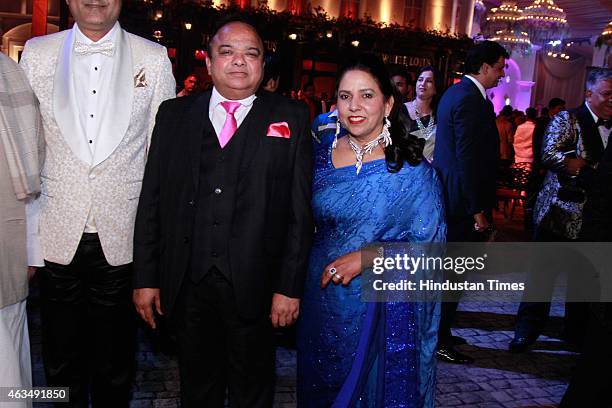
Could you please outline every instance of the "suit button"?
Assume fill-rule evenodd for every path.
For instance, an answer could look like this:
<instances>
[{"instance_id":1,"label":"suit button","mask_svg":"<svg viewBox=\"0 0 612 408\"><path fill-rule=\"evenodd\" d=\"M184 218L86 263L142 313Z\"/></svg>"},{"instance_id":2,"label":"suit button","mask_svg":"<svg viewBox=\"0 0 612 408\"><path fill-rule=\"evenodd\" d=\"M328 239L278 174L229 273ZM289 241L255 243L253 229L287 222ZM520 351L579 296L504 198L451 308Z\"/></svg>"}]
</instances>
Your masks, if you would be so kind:
<instances>
[{"instance_id":1,"label":"suit button","mask_svg":"<svg viewBox=\"0 0 612 408\"><path fill-rule=\"evenodd\" d=\"M213 226L217 227L218 226L221 224L217 221L214 221L213 224Z\"/></svg>"},{"instance_id":2,"label":"suit button","mask_svg":"<svg viewBox=\"0 0 612 408\"><path fill-rule=\"evenodd\" d=\"M183 239L183 241L185 244L189 243L189 237L185 236Z\"/></svg>"},{"instance_id":3,"label":"suit button","mask_svg":"<svg viewBox=\"0 0 612 408\"><path fill-rule=\"evenodd\" d=\"M212 252L211 255L213 258L217 258L218 257L218 253L216 252Z\"/></svg>"},{"instance_id":4,"label":"suit button","mask_svg":"<svg viewBox=\"0 0 612 408\"><path fill-rule=\"evenodd\" d=\"M194 206L195 205L195 201L193 200L189 201L188 203L190 206Z\"/></svg>"},{"instance_id":5,"label":"suit button","mask_svg":"<svg viewBox=\"0 0 612 408\"><path fill-rule=\"evenodd\" d=\"M216 188L215 188L214 192L216 195L220 195L222 193L222 189L218 187Z\"/></svg>"},{"instance_id":6,"label":"suit button","mask_svg":"<svg viewBox=\"0 0 612 408\"><path fill-rule=\"evenodd\" d=\"M88 177L90 177L88 178L92 180L96 178L96 175L92 173L91 175L90 173Z\"/></svg>"}]
</instances>

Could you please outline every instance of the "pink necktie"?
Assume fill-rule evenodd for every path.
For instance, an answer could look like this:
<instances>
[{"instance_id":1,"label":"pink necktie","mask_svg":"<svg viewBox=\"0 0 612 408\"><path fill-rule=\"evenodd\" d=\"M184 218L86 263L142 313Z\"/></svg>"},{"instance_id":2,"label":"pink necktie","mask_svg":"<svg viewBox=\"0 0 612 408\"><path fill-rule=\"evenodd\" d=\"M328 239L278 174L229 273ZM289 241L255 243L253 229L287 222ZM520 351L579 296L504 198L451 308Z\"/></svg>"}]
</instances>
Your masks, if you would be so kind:
<instances>
[{"instance_id":1,"label":"pink necktie","mask_svg":"<svg viewBox=\"0 0 612 408\"><path fill-rule=\"evenodd\" d=\"M221 132L218 137L221 148L224 148L233 136L237 129L237 122L234 116L235 111L242 105L238 102L225 101L220 103L226 111L226 118Z\"/></svg>"}]
</instances>

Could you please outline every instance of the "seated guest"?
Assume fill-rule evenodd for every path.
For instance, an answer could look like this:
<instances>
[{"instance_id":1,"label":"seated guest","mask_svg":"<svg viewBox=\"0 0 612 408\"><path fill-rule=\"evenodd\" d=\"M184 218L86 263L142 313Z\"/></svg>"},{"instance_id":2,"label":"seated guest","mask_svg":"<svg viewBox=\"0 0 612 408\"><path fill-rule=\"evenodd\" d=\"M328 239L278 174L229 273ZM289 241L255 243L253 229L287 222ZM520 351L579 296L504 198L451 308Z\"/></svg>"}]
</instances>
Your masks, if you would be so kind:
<instances>
[{"instance_id":1,"label":"seated guest","mask_svg":"<svg viewBox=\"0 0 612 408\"><path fill-rule=\"evenodd\" d=\"M422 68L419 73L416 84L416 98L405 104L411 121L409 128L410 132L424 141L423 156L430 162L432 162L435 143L435 135L436 129L435 116L441 88L437 75L433 67L428 66Z\"/></svg>"},{"instance_id":2,"label":"seated guest","mask_svg":"<svg viewBox=\"0 0 612 408\"><path fill-rule=\"evenodd\" d=\"M417 138L407 133L397 116L401 103L394 98L394 91L383 63L379 57L364 55L348 63L340 72L338 83L338 119L347 135L316 151L312 201L317 230L310 258L298 330L298 405L304 407L383 407L406 403L421 407L434 407L435 362L434 355L439 317L440 302L418 303L399 302L361 302L361 263L362 249L377 242L408 242L424 243L444 241L446 232L441 184L434 170L422 157L421 147Z\"/></svg>"},{"instance_id":3,"label":"seated guest","mask_svg":"<svg viewBox=\"0 0 612 408\"><path fill-rule=\"evenodd\" d=\"M533 133L535 126L536 116L536 112L535 108L528 108L526 111L526 121L517 127L517 129L514 135L514 143L513 143L515 155L514 159L515 163L524 162L532 163L533 159L533 151L532 147L533 137Z\"/></svg>"}]
</instances>

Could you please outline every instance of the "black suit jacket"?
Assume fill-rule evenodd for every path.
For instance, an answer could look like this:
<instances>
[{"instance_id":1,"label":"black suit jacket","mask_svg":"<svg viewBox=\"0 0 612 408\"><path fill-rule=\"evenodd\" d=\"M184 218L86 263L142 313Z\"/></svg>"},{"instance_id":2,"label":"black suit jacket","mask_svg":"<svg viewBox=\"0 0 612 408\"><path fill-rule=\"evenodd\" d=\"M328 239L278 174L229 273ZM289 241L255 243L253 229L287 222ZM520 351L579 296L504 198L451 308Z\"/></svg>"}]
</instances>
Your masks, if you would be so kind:
<instances>
[{"instance_id":1,"label":"black suit jacket","mask_svg":"<svg viewBox=\"0 0 612 408\"><path fill-rule=\"evenodd\" d=\"M307 110L303 104L263 91L258 94L247 117L236 132L246 132L242 160L237 168L232 188L235 207L229 234L228 251L230 271L238 312L245 317L256 317L269 312L272 293L279 293L295 298L301 297L313 231L311 208L312 149ZM188 278L189 258L200 256L190 243L195 227L194 222L200 185L200 159L203 133L206 127L213 128L207 115L211 91L196 97L185 97L166 101L160 106L149 152L136 220L134 243L135 288L160 288L162 308L166 314L171 314L183 280ZM288 139L267 136L268 125L276 122L287 122L291 133Z\"/></svg>"},{"instance_id":2,"label":"black suit jacket","mask_svg":"<svg viewBox=\"0 0 612 408\"><path fill-rule=\"evenodd\" d=\"M582 241L612 242L612 148L610 140L598 164L596 169L592 171L584 181L586 193L586 201L583 210L582 224L580 237Z\"/></svg>"},{"instance_id":3,"label":"black suit jacket","mask_svg":"<svg viewBox=\"0 0 612 408\"><path fill-rule=\"evenodd\" d=\"M469 217L481 211L488 211L495 207L496 193L496 175L499 153L499 137L495 121L495 115L491 102L484 98L475 84L465 76L460 82L454 85L445 92L439 104L437 118L438 119L433 164L439 173L445 188L446 208L449 221L453 218Z\"/></svg>"}]
</instances>

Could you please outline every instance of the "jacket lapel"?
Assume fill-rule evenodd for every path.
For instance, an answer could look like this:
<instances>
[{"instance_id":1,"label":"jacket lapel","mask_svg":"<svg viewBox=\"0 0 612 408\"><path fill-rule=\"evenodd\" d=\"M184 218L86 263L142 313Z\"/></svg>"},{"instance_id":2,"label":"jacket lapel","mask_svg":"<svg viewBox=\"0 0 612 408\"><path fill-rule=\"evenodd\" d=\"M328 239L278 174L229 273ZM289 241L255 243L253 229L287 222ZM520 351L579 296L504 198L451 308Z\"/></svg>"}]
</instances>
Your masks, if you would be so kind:
<instances>
[{"instance_id":1,"label":"jacket lapel","mask_svg":"<svg viewBox=\"0 0 612 408\"><path fill-rule=\"evenodd\" d=\"M253 159L257 156L258 152L266 136L266 132L270 116L270 107L268 101L268 96L266 92L258 92L257 96L249 113L237 131L241 133L245 132L244 137L246 139L242 156L242 162L240 167L244 169L250 166Z\"/></svg>"},{"instance_id":2,"label":"jacket lapel","mask_svg":"<svg viewBox=\"0 0 612 408\"><path fill-rule=\"evenodd\" d=\"M599 131L587 106L583 103L576 111L576 117L580 126L580 136L585 150L589 158L596 162L600 159L604 151L604 148Z\"/></svg>"},{"instance_id":3,"label":"jacket lapel","mask_svg":"<svg viewBox=\"0 0 612 408\"><path fill-rule=\"evenodd\" d=\"M189 154L191 162L191 168L194 191L198 191L200 170L200 162L202 147L202 140L204 131L211 132L214 136L215 132L209 118L208 111L211 94L209 90L198 97L184 117L187 122L186 130L188 137Z\"/></svg>"},{"instance_id":4,"label":"jacket lapel","mask_svg":"<svg viewBox=\"0 0 612 408\"><path fill-rule=\"evenodd\" d=\"M92 160L92 155L86 139L85 133L78 115L78 108L74 91L74 87L71 67L72 63L72 49L75 32L73 27L66 36L60 49L60 52L55 72L53 88L53 111L56 122L60 130L62 136L70 148L77 157L86 164L90 164Z\"/></svg>"},{"instance_id":5,"label":"jacket lapel","mask_svg":"<svg viewBox=\"0 0 612 408\"><path fill-rule=\"evenodd\" d=\"M114 58L113 69L110 81L109 96L104 110L104 114L101 118L101 125L95 148L93 160L93 166L97 165L110 156L124 138L126 134L130 122L132 111L132 104L134 93L133 72L135 64L132 58L131 46L125 33L122 29L118 29L116 35L116 42L118 45Z\"/></svg>"}]
</instances>

